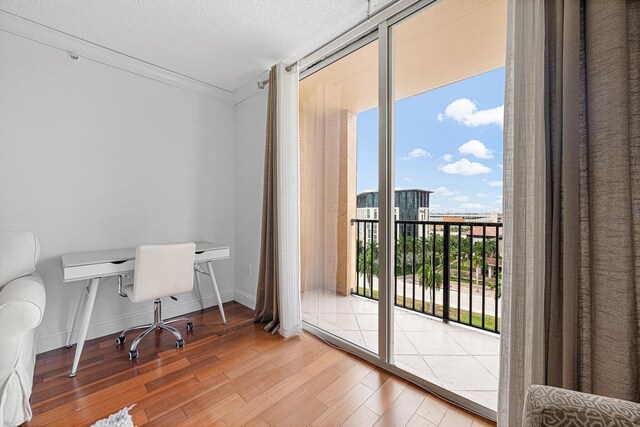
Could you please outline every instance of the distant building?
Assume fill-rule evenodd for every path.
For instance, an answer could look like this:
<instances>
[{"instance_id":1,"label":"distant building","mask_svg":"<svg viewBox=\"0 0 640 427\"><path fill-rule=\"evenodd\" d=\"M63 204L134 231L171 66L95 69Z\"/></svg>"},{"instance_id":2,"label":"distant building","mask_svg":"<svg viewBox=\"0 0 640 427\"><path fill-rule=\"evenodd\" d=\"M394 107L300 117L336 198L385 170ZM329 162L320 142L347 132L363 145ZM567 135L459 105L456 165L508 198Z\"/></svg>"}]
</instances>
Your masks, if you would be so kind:
<instances>
[{"instance_id":1,"label":"distant building","mask_svg":"<svg viewBox=\"0 0 640 427\"><path fill-rule=\"evenodd\" d=\"M377 220L379 219L378 214L378 207L373 207L369 208L356 208L356 219L368 219ZM400 208L396 207L394 216L395 220L398 220L399 214L399 209Z\"/></svg>"},{"instance_id":2,"label":"distant building","mask_svg":"<svg viewBox=\"0 0 640 427\"><path fill-rule=\"evenodd\" d=\"M429 214L429 220L443 222L502 222L502 213L493 212L473 213L447 212L435 212L431 211Z\"/></svg>"},{"instance_id":3,"label":"distant building","mask_svg":"<svg viewBox=\"0 0 640 427\"><path fill-rule=\"evenodd\" d=\"M373 241L378 242L378 223L368 223L365 225L359 225L360 229L359 230L361 240L364 238L363 233L366 232L367 241L369 242ZM378 220L378 207L366 207L364 208L356 208L356 219ZM396 207L394 216L395 220L398 220L399 208Z\"/></svg>"},{"instance_id":4,"label":"distant building","mask_svg":"<svg viewBox=\"0 0 640 427\"><path fill-rule=\"evenodd\" d=\"M418 213L418 220L421 221L427 221L431 220L430 217L430 208L428 207L420 207Z\"/></svg>"},{"instance_id":5,"label":"distant building","mask_svg":"<svg viewBox=\"0 0 640 427\"><path fill-rule=\"evenodd\" d=\"M429 220L429 197L432 191L417 189L412 189L408 190L395 190L395 206L398 211L396 215L396 219L401 221L406 220ZM369 191L357 195L357 209L370 208L378 208L378 191ZM426 209L422 211L422 216L426 214L427 218L421 218L421 209Z\"/></svg>"},{"instance_id":6,"label":"distant building","mask_svg":"<svg viewBox=\"0 0 640 427\"><path fill-rule=\"evenodd\" d=\"M498 225L494 226L490 225L486 226L476 226L472 226L469 234L473 236L474 240L478 239L482 239L484 237L491 239L495 239L497 234L499 239L503 239L503 227Z\"/></svg>"}]
</instances>

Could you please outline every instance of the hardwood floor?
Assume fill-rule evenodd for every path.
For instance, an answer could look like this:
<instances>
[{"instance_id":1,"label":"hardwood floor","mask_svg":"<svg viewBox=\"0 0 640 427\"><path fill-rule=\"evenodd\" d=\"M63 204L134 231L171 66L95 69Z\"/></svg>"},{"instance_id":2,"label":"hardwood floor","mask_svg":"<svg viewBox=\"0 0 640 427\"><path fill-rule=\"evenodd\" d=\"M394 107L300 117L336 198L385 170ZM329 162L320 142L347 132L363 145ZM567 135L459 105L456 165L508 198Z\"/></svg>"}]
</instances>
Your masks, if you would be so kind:
<instances>
[{"instance_id":1,"label":"hardwood floor","mask_svg":"<svg viewBox=\"0 0 640 427\"><path fill-rule=\"evenodd\" d=\"M209 425L232 426L368 426L482 426L494 424L445 402L421 389L349 354L328 345L310 334L286 341L263 331L262 326L253 323L253 312L238 303L224 304L229 325L221 325L218 309L188 314L195 325L194 331L184 335L186 347L176 350L174 336L164 331L148 337L139 346L140 358L132 363L128 359L128 346L136 333L131 333L125 346L115 346L116 334L86 342L77 378L68 378L74 351L61 348L38 355L31 401L34 416L27 426L55 425L60 426L90 425L96 421L135 403L130 412L136 426L194 426Z\"/></svg>"}]
</instances>

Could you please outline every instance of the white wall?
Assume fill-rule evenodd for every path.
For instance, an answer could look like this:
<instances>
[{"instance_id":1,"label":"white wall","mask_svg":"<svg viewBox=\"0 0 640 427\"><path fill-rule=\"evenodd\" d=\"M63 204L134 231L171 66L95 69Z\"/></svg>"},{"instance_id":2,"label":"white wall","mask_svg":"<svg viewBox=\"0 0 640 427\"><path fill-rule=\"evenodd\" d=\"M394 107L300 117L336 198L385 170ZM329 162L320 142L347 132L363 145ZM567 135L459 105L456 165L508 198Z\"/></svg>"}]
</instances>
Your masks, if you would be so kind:
<instances>
[{"instance_id":1,"label":"white wall","mask_svg":"<svg viewBox=\"0 0 640 427\"><path fill-rule=\"evenodd\" d=\"M241 97L249 96L235 105L236 167L235 236L236 243L235 260L235 300L253 309L255 302L260 251L263 189L264 163L264 153L266 129L267 102L268 90L255 91L250 89L256 88L256 80L263 80L267 75L263 75L258 79L252 81L235 92L240 94L249 93ZM251 275L249 275L249 263L251 267Z\"/></svg>"},{"instance_id":2,"label":"white wall","mask_svg":"<svg viewBox=\"0 0 640 427\"><path fill-rule=\"evenodd\" d=\"M73 61L62 51L0 30L0 230L28 230L37 233L42 249L37 269L46 281L47 305L43 322L38 331L42 351L62 346L82 287L80 282L62 284L61 253L136 246L141 243L210 240L231 244L233 258L214 264L224 301L233 300L234 262L242 267L247 260L255 263L253 239L259 239L259 223L253 223L254 216L259 216L261 188L253 188L253 174L261 174L262 151L252 146L264 126L261 117L248 118L258 109L260 96L239 105L235 131L239 132L237 151L234 144L234 106L83 58ZM149 320L152 309L148 304L134 304L117 296L113 282L101 286L89 333L90 337L105 335L132 324ZM178 302L164 301L164 314L168 316L198 309L194 295L183 295ZM235 178L241 178L240 203L236 204ZM205 285L208 306L214 302L211 288ZM250 281L239 275L243 289L250 290ZM241 156L236 174L234 167L236 153ZM238 213L240 226L235 227L234 207ZM234 229L243 245L236 247Z\"/></svg>"}]
</instances>

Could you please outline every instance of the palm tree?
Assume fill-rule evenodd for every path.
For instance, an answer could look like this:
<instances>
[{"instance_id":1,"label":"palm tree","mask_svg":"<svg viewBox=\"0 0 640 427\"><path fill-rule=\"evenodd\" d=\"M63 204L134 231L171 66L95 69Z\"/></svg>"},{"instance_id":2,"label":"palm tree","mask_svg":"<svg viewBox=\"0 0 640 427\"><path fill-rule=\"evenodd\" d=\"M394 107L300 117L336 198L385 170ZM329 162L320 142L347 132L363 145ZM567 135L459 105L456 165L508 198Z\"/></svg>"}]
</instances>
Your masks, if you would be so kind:
<instances>
[{"instance_id":1,"label":"palm tree","mask_svg":"<svg viewBox=\"0 0 640 427\"><path fill-rule=\"evenodd\" d=\"M423 237L416 238L416 274L419 279L418 284L430 288L435 284L436 289L440 289L442 285L443 279L444 249L444 237L436 233Z\"/></svg>"},{"instance_id":2,"label":"palm tree","mask_svg":"<svg viewBox=\"0 0 640 427\"><path fill-rule=\"evenodd\" d=\"M487 239L485 243L486 256L489 258L495 258L496 252L496 243L494 239ZM480 241L480 249L482 249L482 244Z\"/></svg>"},{"instance_id":3,"label":"palm tree","mask_svg":"<svg viewBox=\"0 0 640 427\"><path fill-rule=\"evenodd\" d=\"M435 253L436 259L442 262L444 255L444 236L436 233L435 235L431 234L427 237L426 241L425 250L426 253L434 253L434 239L435 241Z\"/></svg>"},{"instance_id":4,"label":"palm tree","mask_svg":"<svg viewBox=\"0 0 640 427\"><path fill-rule=\"evenodd\" d=\"M442 264L436 265L435 272L430 263L425 263L418 266L416 273L419 279L419 283L422 287L423 283L427 289L431 288L432 284L436 283L435 284L435 289L440 290L442 283Z\"/></svg>"},{"instance_id":5,"label":"palm tree","mask_svg":"<svg viewBox=\"0 0 640 427\"><path fill-rule=\"evenodd\" d=\"M472 265L475 272L476 279L475 280L477 286L479 283L479 274L480 270L482 270L484 275L485 266L486 268L486 262L485 264L482 268L480 267L482 263L483 257L481 252L480 251L476 251L474 250L473 256L471 262L472 260Z\"/></svg>"},{"instance_id":6,"label":"palm tree","mask_svg":"<svg viewBox=\"0 0 640 427\"><path fill-rule=\"evenodd\" d=\"M358 253L357 266L356 266L358 274L365 273L365 278L371 285L374 276L378 278L379 270L379 266L378 262L379 256L379 248L377 242L366 243L366 248L361 240L358 240Z\"/></svg>"},{"instance_id":7,"label":"palm tree","mask_svg":"<svg viewBox=\"0 0 640 427\"><path fill-rule=\"evenodd\" d=\"M466 237L461 239L460 248L458 248L462 261L463 260L469 261L470 247L470 242L469 237ZM456 244L457 246L457 242L456 240Z\"/></svg>"},{"instance_id":8,"label":"palm tree","mask_svg":"<svg viewBox=\"0 0 640 427\"><path fill-rule=\"evenodd\" d=\"M501 275L498 270L497 272L496 270L495 281L493 282L489 282L488 285L489 289L494 290L496 289L496 283L497 285L497 297L500 298L501 296L501 290L502 284ZM501 262L501 258L500 256L500 260Z\"/></svg>"},{"instance_id":9,"label":"palm tree","mask_svg":"<svg viewBox=\"0 0 640 427\"><path fill-rule=\"evenodd\" d=\"M413 238L409 235L405 238L403 235L399 234L396 241L395 248L395 276L402 276L412 271L412 265L411 265L413 254Z\"/></svg>"}]
</instances>

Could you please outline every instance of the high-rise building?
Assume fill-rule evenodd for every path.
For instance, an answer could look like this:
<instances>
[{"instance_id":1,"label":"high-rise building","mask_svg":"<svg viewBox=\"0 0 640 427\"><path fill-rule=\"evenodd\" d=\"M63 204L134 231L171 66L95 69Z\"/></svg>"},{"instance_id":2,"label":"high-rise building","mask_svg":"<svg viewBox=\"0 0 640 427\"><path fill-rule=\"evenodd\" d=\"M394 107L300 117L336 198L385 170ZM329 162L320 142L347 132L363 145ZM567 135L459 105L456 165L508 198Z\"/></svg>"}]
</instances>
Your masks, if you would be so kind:
<instances>
[{"instance_id":1,"label":"high-rise building","mask_svg":"<svg viewBox=\"0 0 640 427\"><path fill-rule=\"evenodd\" d=\"M428 220L429 197L432 191L417 189L411 189L407 190L395 190L395 206L399 211L396 219L401 220ZM357 208L378 208L378 191L367 191L357 195ZM425 216L425 208L426 210L426 219Z\"/></svg>"}]
</instances>

